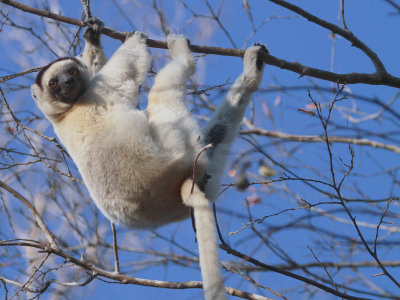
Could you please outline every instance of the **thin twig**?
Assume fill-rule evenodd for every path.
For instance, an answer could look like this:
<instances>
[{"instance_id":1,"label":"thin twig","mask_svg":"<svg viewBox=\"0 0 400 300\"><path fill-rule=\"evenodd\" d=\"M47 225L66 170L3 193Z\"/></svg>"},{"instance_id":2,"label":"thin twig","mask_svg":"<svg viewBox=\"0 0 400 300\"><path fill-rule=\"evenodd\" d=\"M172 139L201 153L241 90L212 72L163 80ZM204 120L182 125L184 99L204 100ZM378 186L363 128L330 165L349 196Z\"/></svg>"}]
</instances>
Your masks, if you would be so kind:
<instances>
[{"instance_id":1,"label":"thin twig","mask_svg":"<svg viewBox=\"0 0 400 300\"><path fill-rule=\"evenodd\" d=\"M7 191L12 195L22 202L31 212L39 226L46 236L48 240L53 247L57 248L57 244L53 234L51 232L38 212L35 207L31 204L29 200L24 197L19 193L8 185L2 181L0 181L0 187Z\"/></svg>"},{"instance_id":2,"label":"thin twig","mask_svg":"<svg viewBox=\"0 0 400 300\"><path fill-rule=\"evenodd\" d=\"M337 291L339 292L338 288L335 283L333 279L327 270L325 266L321 264L320 260L319 260L310 246L307 246L308 250L309 249L313 256L316 260L322 267L329 278L329 279L336 290Z\"/></svg>"},{"instance_id":3,"label":"thin twig","mask_svg":"<svg viewBox=\"0 0 400 300\"><path fill-rule=\"evenodd\" d=\"M80 0L80 2L81 2L87 18L88 19L92 18L92 15L90 7L90 0Z\"/></svg>"},{"instance_id":4,"label":"thin twig","mask_svg":"<svg viewBox=\"0 0 400 300\"><path fill-rule=\"evenodd\" d=\"M341 0L340 4L341 12L341 17L343 28L346 30L348 30L345 19L344 14L344 0Z\"/></svg>"},{"instance_id":5,"label":"thin twig","mask_svg":"<svg viewBox=\"0 0 400 300\"><path fill-rule=\"evenodd\" d=\"M135 26L134 25L131 21L128 16L118 3L116 0L112 0L113 3L120 13L124 18L129 25L130 25L132 30L135 30Z\"/></svg>"},{"instance_id":6,"label":"thin twig","mask_svg":"<svg viewBox=\"0 0 400 300\"><path fill-rule=\"evenodd\" d=\"M221 22L219 16L215 14L215 13L212 7L208 1L209 0L205 0L205 4L206 4L212 16L213 20L215 20L221 29L225 34L234 48L238 48L236 44L233 40L233 39L226 28L225 27Z\"/></svg>"},{"instance_id":7,"label":"thin twig","mask_svg":"<svg viewBox=\"0 0 400 300\"><path fill-rule=\"evenodd\" d=\"M117 239L115 225L112 221L111 224L111 225L113 237L113 248L115 263L115 271L113 271L117 274L120 274L119 259L118 252Z\"/></svg>"},{"instance_id":8,"label":"thin twig","mask_svg":"<svg viewBox=\"0 0 400 300\"><path fill-rule=\"evenodd\" d=\"M193 194L195 182L196 170L197 163L200 156L204 151L214 146L212 145L214 144L208 144L200 149L200 150L197 154L194 161L193 166L192 181L191 194Z\"/></svg>"},{"instance_id":9,"label":"thin twig","mask_svg":"<svg viewBox=\"0 0 400 300\"><path fill-rule=\"evenodd\" d=\"M390 205L392 201L390 199L387 203L386 207L381 217L377 227L376 229L376 233L374 243L374 252L377 256L377 245L379 234L379 230L388 211Z\"/></svg>"}]
</instances>

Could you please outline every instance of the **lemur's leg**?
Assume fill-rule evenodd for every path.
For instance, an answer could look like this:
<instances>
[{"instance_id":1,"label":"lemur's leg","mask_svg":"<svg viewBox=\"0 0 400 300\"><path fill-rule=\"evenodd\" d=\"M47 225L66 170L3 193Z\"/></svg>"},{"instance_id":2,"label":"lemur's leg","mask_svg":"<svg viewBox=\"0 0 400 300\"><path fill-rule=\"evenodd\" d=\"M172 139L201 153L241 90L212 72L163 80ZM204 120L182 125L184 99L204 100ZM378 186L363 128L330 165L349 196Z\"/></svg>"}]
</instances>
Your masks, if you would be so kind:
<instances>
[{"instance_id":1,"label":"lemur's leg","mask_svg":"<svg viewBox=\"0 0 400 300\"><path fill-rule=\"evenodd\" d=\"M151 127L155 136L163 145L165 149L170 151L174 154L181 155L183 151L188 153L188 157L194 157L191 151L198 152L201 144L199 140L201 132L198 124L186 107L185 98L186 83L188 79L195 72L195 64L189 48L189 41L182 35L172 34L168 36L168 46L172 61L167 64L155 77L155 82L149 93L147 110Z\"/></svg>"},{"instance_id":2,"label":"lemur's leg","mask_svg":"<svg viewBox=\"0 0 400 300\"><path fill-rule=\"evenodd\" d=\"M244 68L243 72L237 79L230 89L225 99L215 112L212 118L204 130L205 142L211 143L215 146L209 150L209 154L210 162L206 170L208 177L212 176L206 181L205 192L209 200L214 201L218 194L220 186L220 178L226 166L227 155L233 142L246 109L252 95L258 88L261 81L265 64L257 58L260 51L269 52L263 45L256 44L247 49L244 56Z\"/></svg>"},{"instance_id":3,"label":"lemur's leg","mask_svg":"<svg viewBox=\"0 0 400 300\"><path fill-rule=\"evenodd\" d=\"M106 102L113 101L116 103L124 103L133 106L138 106L139 86L144 82L149 64L149 55L146 44L147 36L140 32L135 32L127 35L125 42L121 45L105 65L100 70L93 79L94 83L94 88L93 92L96 93L96 87L100 88L98 96L102 98ZM107 86L107 95L104 95L104 86Z\"/></svg>"},{"instance_id":4,"label":"lemur's leg","mask_svg":"<svg viewBox=\"0 0 400 300\"><path fill-rule=\"evenodd\" d=\"M81 58L88 68L92 75L96 73L103 67L107 60L101 43L101 32L104 27L104 23L99 19L95 18L91 18L87 21L89 25L85 28L83 35L85 39L85 46Z\"/></svg>"},{"instance_id":5,"label":"lemur's leg","mask_svg":"<svg viewBox=\"0 0 400 300\"><path fill-rule=\"evenodd\" d=\"M185 96L186 84L189 77L195 73L195 64L189 48L188 41L183 35L171 34L167 37L168 47L172 61L159 71L155 79L154 84L149 93L148 100L149 101L147 110L150 118L153 118L153 114L158 114L166 109L174 115L173 118L176 119L180 116L188 113L185 102Z\"/></svg>"}]
</instances>

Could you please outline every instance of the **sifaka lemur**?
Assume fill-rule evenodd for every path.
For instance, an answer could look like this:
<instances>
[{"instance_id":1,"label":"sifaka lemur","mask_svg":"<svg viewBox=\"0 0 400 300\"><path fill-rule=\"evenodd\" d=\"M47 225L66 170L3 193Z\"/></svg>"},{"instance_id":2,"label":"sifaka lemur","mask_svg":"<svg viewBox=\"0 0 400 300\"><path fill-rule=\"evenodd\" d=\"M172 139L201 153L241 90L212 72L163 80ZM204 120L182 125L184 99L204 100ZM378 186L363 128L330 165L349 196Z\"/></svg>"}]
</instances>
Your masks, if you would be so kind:
<instances>
[{"instance_id":1,"label":"sifaka lemur","mask_svg":"<svg viewBox=\"0 0 400 300\"><path fill-rule=\"evenodd\" d=\"M268 52L264 46L256 44L245 51L243 72L237 79L205 128L201 129L185 103L185 83L195 71L195 65L188 40L182 35L170 34L167 39L168 49L172 59L157 75L148 96L148 105L146 111L137 109L140 85L144 82L149 65L149 55L146 44L146 35L139 32L128 34L125 41L107 62L103 51L100 36L103 24L98 20L92 20L84 34L86 41L84 52L80 57L61 58L49 64L40 71L32 88L32 94L38 106L54 126L55 132L67 149L78 169L96 205L109 220L131 228L144 229L153 228L190 217L189 207L193 207L200 255L200 262L206 299L225 299L225 293L218 255L218 247L210 203L216 199L220 186L220 178L224 170L229 150L252 94L259 87L265 64L257 58L260 51ZM194 168L194 160L206 143L214 146L204 154L200 155ZM193 168L196 173L193 181Z\"/></svg>"}]
</instances>

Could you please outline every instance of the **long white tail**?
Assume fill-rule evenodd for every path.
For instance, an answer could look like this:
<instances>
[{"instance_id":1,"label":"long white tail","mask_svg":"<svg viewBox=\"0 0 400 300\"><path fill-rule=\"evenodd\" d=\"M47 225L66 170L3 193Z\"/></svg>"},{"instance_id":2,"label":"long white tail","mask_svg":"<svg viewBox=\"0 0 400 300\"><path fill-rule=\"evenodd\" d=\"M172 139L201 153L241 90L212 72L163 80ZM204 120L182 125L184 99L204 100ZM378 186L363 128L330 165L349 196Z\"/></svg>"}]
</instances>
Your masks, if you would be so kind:
<instances>
[{"instance_id":1,"label":"long white tail","mask_svg":"<svg viewBox=\"0 0 400 300\"><path fill-rule=\"evenodd\" d=\"M200 266L203 280L203 287L206 300L222 300L226 299L224 284L218 252L218 246L212 211L210 206L210 202L195 183L192 191L193 182L192 179L187 179L183 184L181 188L181 194L184 204L193 208L194 214L199 253Z\"/></svg>"}]
</instances>

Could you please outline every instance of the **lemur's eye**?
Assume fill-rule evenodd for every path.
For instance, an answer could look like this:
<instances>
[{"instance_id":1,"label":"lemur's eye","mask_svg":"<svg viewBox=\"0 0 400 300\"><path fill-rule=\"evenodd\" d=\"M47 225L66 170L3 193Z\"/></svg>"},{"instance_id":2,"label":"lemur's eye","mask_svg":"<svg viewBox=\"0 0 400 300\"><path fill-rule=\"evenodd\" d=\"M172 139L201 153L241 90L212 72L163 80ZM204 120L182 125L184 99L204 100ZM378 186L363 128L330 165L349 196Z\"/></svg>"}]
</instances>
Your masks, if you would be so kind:
<instances>
[{"instance_id":1,"label":"lemur's eye","mask_svg":"<svg viewBox=\"0 0 400 300\"><path fill-rule=\"evenodd\" d=\"M79 72L76 68L71 68L70 70L69 68L69 72L68 70L69 74L70 74L74 76L76 76L80 73Z\"/></svg>"},{"instance_id":2,"label":"lemur's eye","mask_svg":"<svg viewBox=\"0 0 400 300\"><path fill-rule=\"evenodd\" d=\"M56 88L58 84L58 80L56 79L51 79L49 82L49 87L54 89L55 88Z\"/></svg>"}]
</instances>

